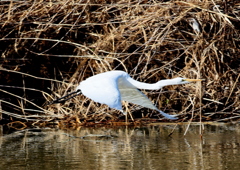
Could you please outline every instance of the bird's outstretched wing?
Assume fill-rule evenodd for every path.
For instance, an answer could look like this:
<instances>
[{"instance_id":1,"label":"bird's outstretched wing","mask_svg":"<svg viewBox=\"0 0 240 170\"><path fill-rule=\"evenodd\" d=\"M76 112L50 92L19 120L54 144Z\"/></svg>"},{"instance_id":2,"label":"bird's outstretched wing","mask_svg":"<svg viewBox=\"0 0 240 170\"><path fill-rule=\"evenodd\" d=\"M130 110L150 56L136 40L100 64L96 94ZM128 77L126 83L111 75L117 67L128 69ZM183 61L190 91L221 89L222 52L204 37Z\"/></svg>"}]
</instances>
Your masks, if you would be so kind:
<instances>
[{"instance_id":1,"label":"bird's outstretched wing","mask_svg":"<svg viewBox=\"0 0 240 170\"><path fill-rule=\"evenodd\" d=\"M126 88L122 87L120 88L119 88L121 95L121 100L122 100L135 104L140 105L147 108L156 110L160 112L163 116L169 119L178 119L172 115L165 113L157 108L147 97L147 96L137 89L133 88Z\"/></svg>"}]
</instances>

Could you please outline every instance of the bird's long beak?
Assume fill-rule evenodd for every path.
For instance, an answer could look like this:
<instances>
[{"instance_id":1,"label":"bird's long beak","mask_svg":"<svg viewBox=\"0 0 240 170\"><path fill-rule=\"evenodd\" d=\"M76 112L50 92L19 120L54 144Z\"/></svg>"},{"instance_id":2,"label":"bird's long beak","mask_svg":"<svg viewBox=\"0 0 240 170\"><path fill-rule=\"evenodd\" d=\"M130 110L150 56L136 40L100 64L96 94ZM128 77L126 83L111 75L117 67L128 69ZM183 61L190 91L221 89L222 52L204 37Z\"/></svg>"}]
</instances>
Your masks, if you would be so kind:
<instances>
[{"instance_id":1,"label":"bird's long beak","mask_svg":"<svg viewBox=\"0 0 240 170\"><path fill-rule=\"evenodd\" d=\"M205 79L183 79L186 81L192 82L201 81L205 81Z\"/></svg>"}]
</instances>

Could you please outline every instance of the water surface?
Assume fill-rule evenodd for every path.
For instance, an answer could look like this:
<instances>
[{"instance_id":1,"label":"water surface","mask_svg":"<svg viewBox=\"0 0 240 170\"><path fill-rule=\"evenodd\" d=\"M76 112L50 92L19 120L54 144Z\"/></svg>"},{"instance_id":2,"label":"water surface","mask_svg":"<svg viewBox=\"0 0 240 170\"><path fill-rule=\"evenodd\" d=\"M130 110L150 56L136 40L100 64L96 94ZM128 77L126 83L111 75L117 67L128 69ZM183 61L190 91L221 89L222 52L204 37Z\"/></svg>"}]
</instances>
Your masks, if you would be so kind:
<instances>
[{"instance_id":1,"label":"water surface","mask_svg":"<svg viewBox=\"0 0 240 170\"><path fill-rule=\"evenodd\" d=\"M240 169L240 132L239 125L216 124L210 125L204 125L204 132L202 138L199 132L201 127L197 124L191 125L184 136L188 125L162 124L157 125L150 125L146 127L112 127L90 128L68 129L64 130L58 129L31 129L19 131L9 134L1 134L0 139L0 169L60 169L112 169L140 169L144 170L155 169L183 170L190 169L212 169L216 170L221 169ZM173 134L169 137L169 135L174 130ZM76 137L85 137L83 138L74 138Z\"/></svg>"}]
</instances>

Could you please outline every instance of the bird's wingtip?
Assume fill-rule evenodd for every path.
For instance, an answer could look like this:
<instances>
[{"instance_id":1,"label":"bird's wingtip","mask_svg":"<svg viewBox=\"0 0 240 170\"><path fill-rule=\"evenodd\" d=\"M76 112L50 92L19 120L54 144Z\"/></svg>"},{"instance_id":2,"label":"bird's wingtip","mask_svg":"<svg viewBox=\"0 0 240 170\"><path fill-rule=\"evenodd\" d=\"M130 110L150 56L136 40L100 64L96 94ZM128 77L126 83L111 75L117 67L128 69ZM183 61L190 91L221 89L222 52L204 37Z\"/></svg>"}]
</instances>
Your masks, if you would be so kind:
<instances>
[{"instance_id":1,"label":"bird's wingtip","mask_svg":"<svg viewBox=\"0 0 240 170\"><path fill-rule=\"evenodd\" d=\"M172 120L177 120L179 118L175 117L178 115L170 115L166 113L162 112L164 111L158 110L165 118Z\"/></svg>"},{"instance_id":2,"label":"bird's wingtip","mask_svg":"<svg viewBox=\"0 0 240 170\"><path fill-rule=\"evenodd\" d=\"M165 115L165 117L171 120L177 120L178 118L174 115L170 115L166 117Z\"/></svg>"}]
</instances>

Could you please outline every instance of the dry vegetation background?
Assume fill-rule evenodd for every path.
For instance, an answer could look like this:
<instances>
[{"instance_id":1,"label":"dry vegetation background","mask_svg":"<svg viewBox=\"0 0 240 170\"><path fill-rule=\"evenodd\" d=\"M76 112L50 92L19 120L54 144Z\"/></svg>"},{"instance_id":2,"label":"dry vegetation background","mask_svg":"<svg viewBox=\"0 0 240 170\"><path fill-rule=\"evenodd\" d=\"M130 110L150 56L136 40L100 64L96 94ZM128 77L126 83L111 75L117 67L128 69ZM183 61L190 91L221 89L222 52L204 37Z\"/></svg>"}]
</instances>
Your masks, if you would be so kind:
<instances>
[{"instance_id":1,"label":"dry vegetation background","mask_svg":"<svg viewBox=\"0 0 240 170\"><path fill-rule=\"evenodd\" d=\"M31 0L27 1L15 0L9 1L0 1L0 25L1 29L0 36L0 96L1 122L20 120L50 120L55 117L69 119L77 123L95 121L112 120L120 113L105 106L95 103L83 96L79 96L63 104L56 104L48 106L43 105L74 90L79 82L92 75L111 70L123 70L129 73L133 78L143 82L152 83L162 79L166 79L180 76L190 78L203 78L207 80L201 84L190 84L182 86L170 86L158 91L147 91L147 95L161 110L171 114L183 114L182 118L192 118L206 120L237 120L240 116L239 106L240 102L240 85L239 81L240 65L240 5L239 1L201 0L195 0L177 1L173 0L145 1L137 1L67 0ZM135 118L149 117L158 119L156 112L129 104L128 108ZM191 22L193 18L199 24L199 30L193 29Z\"/></svg>"}]
</instances>

